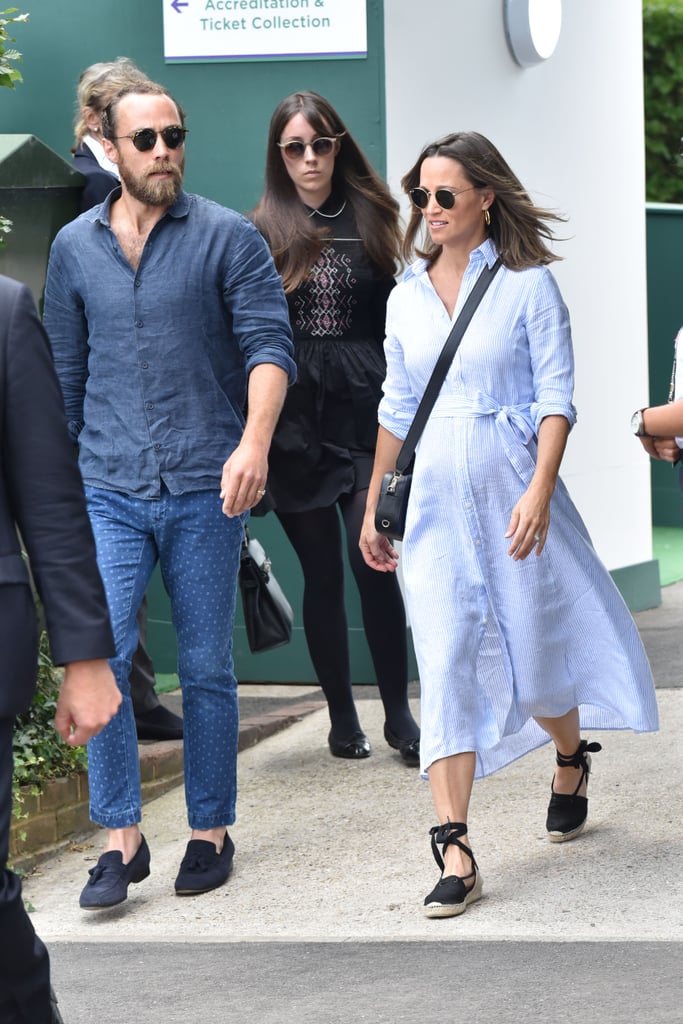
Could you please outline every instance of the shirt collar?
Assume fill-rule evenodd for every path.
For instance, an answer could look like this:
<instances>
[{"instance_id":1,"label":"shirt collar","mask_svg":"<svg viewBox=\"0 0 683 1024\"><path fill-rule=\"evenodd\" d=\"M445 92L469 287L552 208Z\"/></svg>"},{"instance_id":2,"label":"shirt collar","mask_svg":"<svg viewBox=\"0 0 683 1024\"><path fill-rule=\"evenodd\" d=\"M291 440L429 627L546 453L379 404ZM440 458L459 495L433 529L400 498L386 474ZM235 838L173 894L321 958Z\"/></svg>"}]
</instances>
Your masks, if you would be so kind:
<instances>
[{"instance_id":1,"label":"shirt collar","mask_svg":"<svg viewBox=\"0 0 683 1024\"><path fill-rule=\"evenodd\" d=\"M112 174L118 179L119 175L117 165L106 156L101 142L95 137L89 134L84 137L83 141L90 150L101 168Z\"/></svg>"},{"instance_id":2,"label":"shirt collar","mask_svg":"<svg viewBox=\"0 0 683 1024\"><path fill-rule=\"evenodd\" d=\"M485 262L489 268L493 265L498 256L497 247L491 238L487 237L482 244L470 252L470 265L479 264ZM406 269L404 276L404 280L409 280L412 278L418 278L428 273L429 263L425 258L419 258Z\"/></svg>"},{"instance_id":3,"label":"shirt collar","mask_svg":"<svg viewBox=\"0 0 683 1024\"><path fill-rule=\"evenodd\" d=\"M123 192L120 185L107 197L101 205L93 208L92 211L88 211L91 215L90 220L97 221L110 228L110 213L111 203L120 197ZM170 216L176 218L186 217L189 211L191 202L190 195L183 190L181 190L175 202L166 212L164 216Z\"/></svg>"}]
</instances>

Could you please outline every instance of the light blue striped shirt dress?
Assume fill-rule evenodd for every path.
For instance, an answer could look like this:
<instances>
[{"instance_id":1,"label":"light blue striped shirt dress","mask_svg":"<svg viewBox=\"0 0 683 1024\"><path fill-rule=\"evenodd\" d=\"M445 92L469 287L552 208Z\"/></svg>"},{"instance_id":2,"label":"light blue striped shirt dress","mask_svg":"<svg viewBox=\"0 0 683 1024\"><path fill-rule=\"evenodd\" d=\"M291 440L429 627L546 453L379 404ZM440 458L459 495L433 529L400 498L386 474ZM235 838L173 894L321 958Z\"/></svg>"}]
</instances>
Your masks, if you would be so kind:
<instances>
[{"instance_id":1,"label":"light blue striped shirt dress","mask_svg":"<svg viewBox=\"0 0 683 1024\"><path fill-rule=\"evenodd\" d=\"M535 467L537 427L547 415L564 415L573 426L573 358L569 316L554 278L545 266L517 272L501 268L487 291L466 332L418 446L402 555L407 600L421 682L421 773L437 760L463 751L477 752L476 776L487 775L549 740L532 716L559 717L578 705L583 729L657 730L658 715L651 671L636 626L613 581L595 551L580 516L560 478L552 500L549 532L542 555L515 562L507 553L506 531L512 509L527 487ZM387 374L379 414L380 423L395 436L404 438L450 328L486 262L491 265L498 254L489 239L471 254L452 321L433 287L423 259L413 264L390 295L387 312Z\"/></svg>"}]
</instances>

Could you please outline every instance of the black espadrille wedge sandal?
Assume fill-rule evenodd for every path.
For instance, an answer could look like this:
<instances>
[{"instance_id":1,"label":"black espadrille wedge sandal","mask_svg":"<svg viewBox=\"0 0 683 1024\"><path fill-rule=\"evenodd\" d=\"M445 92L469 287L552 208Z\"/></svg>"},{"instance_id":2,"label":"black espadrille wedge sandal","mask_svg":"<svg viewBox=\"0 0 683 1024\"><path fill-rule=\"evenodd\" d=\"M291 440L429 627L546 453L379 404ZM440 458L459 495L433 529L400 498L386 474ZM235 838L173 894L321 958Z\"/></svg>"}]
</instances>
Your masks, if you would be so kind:
<instances>
[{"instance_id":1,"label":"black espadrille wedge sandal","mask_svg":"<svg viewBox=\"0 0 683 1024\"><path fill-rule=\"evenodd\" d=\"M460 915L465 912L469 903L476 902L482 895L482 879L472 851L459 840L468 833L466 823L448 823L434 827L430 831L432 852L437 863L443 874L434 889L424 900L424 908L427 916L433 918L442 918ZM449 845L456 845L470 858L473 869L469 874L461 877L455 875L443 876L445 867L443 858L436 845L441 844L444 853ZM474 879L473 885L465 885L469 879Z\"/></svg>"},{"instance_id":2,"label":"black espadrille wedge sandal","mask_svg":"<svg viewBox=\"0 0 683 1024\"><path fill-rule=\"evenodd\" d=\"M572 756L565 756L556 751L556 764L561 767L573 767L581 770L581 776L573 794L561 794L554 791L554 777L551 786L551 795L546 824L549 840L556 843L568 841L577 837L583 830L586 822L588 801L586 797L578 796L579 789L590 773L591 765L590 753L602 750L601 743L582 740L577 750Z\"/></svg>"}]
</instances>

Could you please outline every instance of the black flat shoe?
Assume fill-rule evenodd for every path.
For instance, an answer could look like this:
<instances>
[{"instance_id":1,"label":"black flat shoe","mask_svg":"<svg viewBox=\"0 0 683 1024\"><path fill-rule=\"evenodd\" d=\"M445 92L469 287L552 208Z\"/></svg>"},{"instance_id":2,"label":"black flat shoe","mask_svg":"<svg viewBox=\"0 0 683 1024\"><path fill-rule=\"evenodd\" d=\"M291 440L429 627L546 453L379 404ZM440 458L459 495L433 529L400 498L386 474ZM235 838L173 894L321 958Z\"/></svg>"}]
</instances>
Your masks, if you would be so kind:
<instances>
[{"instance_id":1,"label":"black flat shoe","mask_svg":"<svg viewBox=\"0 0 683 1024\"><path fill-rule=\"evenodd\" d=\"M139 848L128 864L124 864L122 852L115 850L109 851L101 855L95 867L89 870L90 877L81 893L79 902L82 909L91 910L113 907L125 901L127 897L129 884L140 882L150 875L150 850L143 835Z\"/></svg>"},{"instance_id":2,"label":"black flat shoe","mask_svg":"<svg viewBox=\"0 0 683 1024\"><path fill-rule=\"evenodd\" d=\"M161 704L157 706L149 711L135 715L136 729L138 740L150 740L161 741L183 739L183 719Z\"/></svg>"},{"instance_id":3,"label":"black flat shoe","mask_svg":"<svg viewBox=\"0 0 683 1024\"><path fill-rule=\"evenodd\" d=\"M470 849L460 841L461 837L467 834L467 825L463 823L449 823L431 828L430 832L432 851L435 859L442 872L442 876L433 890L424 900L425 915L431 918L441 918L457 916L465 912L468 905L482 898L483 882L473 855ZM451 875L443 877L444 861L437 848L437 843L442 845L444 853L449 845L456 845L470 858L473 869L468 875L462 876ZM471 885L464 884L470 879L474 879Z\"/></svg>"},{"instance_id":4,"label":"black flat shoe","mask_svg":"<svg viewBox=\"0 0 683 1024\"><path fill-rule=\"evenodd\" d=\"M551 786L551 798L549 804L546 825L549 841L557 843L565 842L577 837L583 831L587 818L588 799L577 795L584 781L587 782L591 766L590 752L599 752L602 748L600 743L581 740L579 747L573 755L565 756L556 751L556 764L561 767L573 767L582 771L579 782L573 794L561 794L554 791L554 777Z\"/></svg>"},{"instance_id":5,"label":"black flat shoe","mask_svg":"<svg viewBox=\"0 0 683 1024\"><path fill-rule=\"evenodd\" d=\"M232 871L235 847L226 830L221 853L217 852L215 843L205 840L190 840L187 845L185 856L182 861L175 883L176 894L180 896L189 896L201 894L217 888L224 884Z\"/></svg>"},{"instance_id":6,"label":"black flat shoe","mask_svg":"<svg viewBox=\"0 0 683 1024\"><path fill-rule=\"evenodd\" d=\"M357 731L350 736L342 740L338 740L334 738L331 731L328 737L328 742L329 748L333 756L340 758L351 759L363 759L369 757L371 753L371 749L369 741L366 735L361 731Z\"/></svg>"},{"instance_id":7,"label":"black flat shoe","mask_svg":"<svg viewBox=\"0 0 683 1024\"><path fill-rule=\"evenodd\" d=\"M419 766L420 762L420 738L406 739L402 739L398 737L390 730L389 726L385 722L384 729L384 736L387 743L391 748L399 751L401 758L406 765L412 767Z\"/></svg>"}]
</instances>

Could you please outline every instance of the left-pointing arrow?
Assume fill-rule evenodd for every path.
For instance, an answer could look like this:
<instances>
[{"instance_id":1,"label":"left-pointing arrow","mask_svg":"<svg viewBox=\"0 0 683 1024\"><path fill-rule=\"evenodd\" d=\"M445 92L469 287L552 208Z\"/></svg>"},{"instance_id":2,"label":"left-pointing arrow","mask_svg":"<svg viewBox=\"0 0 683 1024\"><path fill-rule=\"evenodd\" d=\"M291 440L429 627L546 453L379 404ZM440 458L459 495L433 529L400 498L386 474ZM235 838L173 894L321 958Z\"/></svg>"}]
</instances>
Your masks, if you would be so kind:
<instances>
[{"instance_id":1,"label":"left-pointing arrow","mask_svg":"<svg viewBox=\"0 0 683 1024\"><path fill-rule=\"evenodd\" d=\"M188 0L172 0L171 6L175 9L177 13L182 13L180 8L189 6Z\"/></svg>"}]
</instances>

